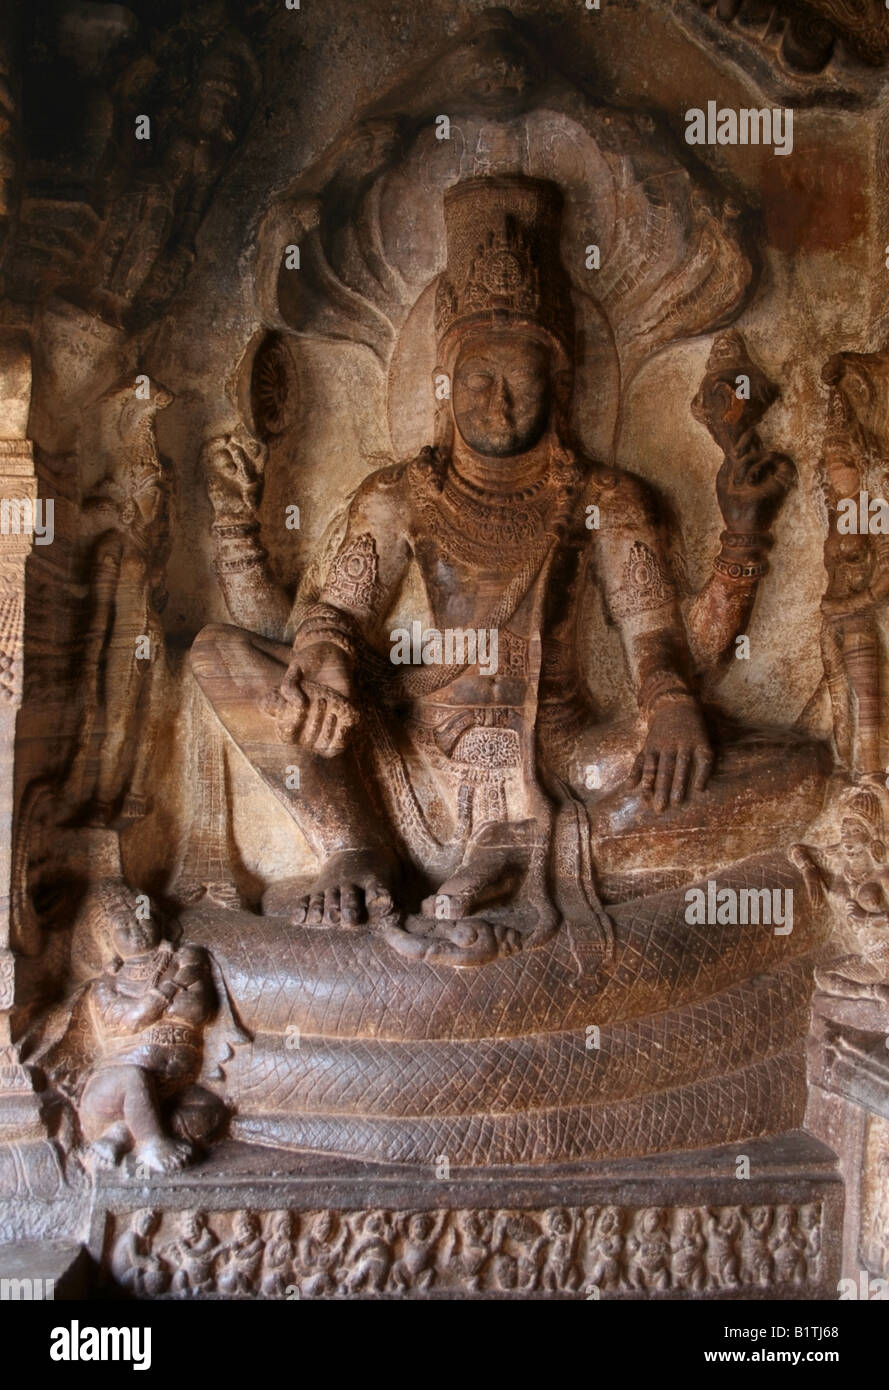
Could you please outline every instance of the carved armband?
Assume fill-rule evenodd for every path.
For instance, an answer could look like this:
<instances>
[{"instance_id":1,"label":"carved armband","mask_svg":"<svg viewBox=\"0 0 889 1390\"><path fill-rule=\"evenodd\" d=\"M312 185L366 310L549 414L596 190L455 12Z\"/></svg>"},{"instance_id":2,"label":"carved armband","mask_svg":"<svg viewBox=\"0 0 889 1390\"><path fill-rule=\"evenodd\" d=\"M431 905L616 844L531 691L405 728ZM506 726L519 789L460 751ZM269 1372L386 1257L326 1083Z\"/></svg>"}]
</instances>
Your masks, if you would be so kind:
<instances>
[{"instance_id":1,"label":"carved armband","mask_svg":"<svg viewBox=\"0 0 889 1390\"><path fill-rule=\"evenodd\" d=\"M325 593L336 599L340 599L349 610L359 610L371 616L375 613L381 594L379 582L379 564L375 541L371 533L367 532L347 540L333 561L324 589Z\"/></svg>"},{"instance_id":2,"label":"carved armband","mask_svg":"<svg viewBox=\"0 0 889 1390\"><path fill-rule=\"evenodd\" d=\"M608 594L608 607L614 620L620 621L652 612L675 600L676 592L655 551L643 541L637 540L631 545L622 567L619 583L613 591Z\"/></svg>"},{"instance_id":3,"label":"carved armband","mask_svg":"<svg viewBox=\"0 0 889 1390\"><path fill-rule=\"evenodd\" d=\"M335 644L354 661L363 645L363 636L357 611L363 616L372 617L378 605L381 593L378 576L378 559L374 537L369 533L364 533L346 540L334 559L323 587L324 598L309 609L294 636L294 651L321 643Z\"/></svg>"}]
</instances>

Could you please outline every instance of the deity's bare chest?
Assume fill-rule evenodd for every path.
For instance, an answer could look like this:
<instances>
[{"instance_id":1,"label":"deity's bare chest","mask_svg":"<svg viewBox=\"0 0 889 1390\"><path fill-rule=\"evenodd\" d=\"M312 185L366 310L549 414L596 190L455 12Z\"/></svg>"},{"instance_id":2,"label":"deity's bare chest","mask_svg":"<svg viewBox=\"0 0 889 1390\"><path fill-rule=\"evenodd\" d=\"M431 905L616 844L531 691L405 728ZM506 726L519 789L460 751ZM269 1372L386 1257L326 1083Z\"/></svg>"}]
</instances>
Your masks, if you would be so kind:
<instances>
[{"instance_id":1,"label":"deity's bare chest","mask_svg":"<svg viewBox=\"0 0 889 1390\"><path fill-rule=\"evenodd\" d=\"M450 471L440 489L427 483L414 490L414 552L434 603L475 611L498 603L509 590L513 607L530 585L556 541L552 525L557 499L550 479L545 477L523 489L497 494L472 485Z\"/></svg>"}]
</instances>

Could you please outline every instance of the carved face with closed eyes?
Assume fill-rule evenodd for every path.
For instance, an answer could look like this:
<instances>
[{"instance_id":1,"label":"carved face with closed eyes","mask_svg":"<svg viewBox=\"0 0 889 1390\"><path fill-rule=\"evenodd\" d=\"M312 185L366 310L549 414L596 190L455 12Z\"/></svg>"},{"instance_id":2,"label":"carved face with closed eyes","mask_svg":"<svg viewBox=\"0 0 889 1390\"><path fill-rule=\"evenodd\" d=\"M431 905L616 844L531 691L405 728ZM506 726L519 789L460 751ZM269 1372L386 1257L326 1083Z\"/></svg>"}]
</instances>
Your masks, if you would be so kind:
<instances>
[{"instance_id":1,"label":"carved face with closed eyes","mask_svg":"<svg viewBox=\"0 0 889 1390\"><path fill-rule=\"evenodd\" d=\"M486 328L469 334L462 344L453 370L452 405L455 424L464 442L479 454L496 458L514 457L528 452L539 442L547 427L552 403L551 355L546 346L533 336L515 330Z\"/></svg>"}]
</instances>

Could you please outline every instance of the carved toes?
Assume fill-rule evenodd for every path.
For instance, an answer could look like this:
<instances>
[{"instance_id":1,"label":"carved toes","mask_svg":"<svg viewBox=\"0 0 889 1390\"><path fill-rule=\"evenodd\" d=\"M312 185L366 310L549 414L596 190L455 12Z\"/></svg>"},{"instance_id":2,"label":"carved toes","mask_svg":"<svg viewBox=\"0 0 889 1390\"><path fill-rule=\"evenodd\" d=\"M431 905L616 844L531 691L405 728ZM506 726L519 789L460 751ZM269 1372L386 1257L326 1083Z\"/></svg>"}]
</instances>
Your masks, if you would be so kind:
<instances>
[{"instance_id":1,"label":"carved toes","mask_svg":"<svg viewBox=\"0 0 889 1390\"><path fill-rule=\"evenodd\" d=\"M186 1141L163 1138L155 1138L144 1142L137 1147L134 1156L138 1166L143 1166L150 1171L165 1174L176 1172L185 1167L193 1156L193 1146Z\"/></svg>"}]
</instances>

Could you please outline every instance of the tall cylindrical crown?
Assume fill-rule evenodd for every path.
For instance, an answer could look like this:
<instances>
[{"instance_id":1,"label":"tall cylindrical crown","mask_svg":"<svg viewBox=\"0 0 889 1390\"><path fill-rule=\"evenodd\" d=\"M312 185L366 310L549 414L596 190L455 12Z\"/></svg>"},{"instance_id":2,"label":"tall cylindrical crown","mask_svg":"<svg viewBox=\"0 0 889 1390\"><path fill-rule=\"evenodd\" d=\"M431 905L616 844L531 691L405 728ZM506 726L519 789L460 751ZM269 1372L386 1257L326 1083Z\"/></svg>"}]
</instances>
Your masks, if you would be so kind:
<instances>
[{"instance_id":1,"label":"tall cylindrical crown","mask_svg":"<svg viewBox=\"0 0 889 1390\"><path fill-rule=\"evenodd\" d=\"M517 325L554 342L569 361L573 353L574 321L570 284L561 260L560 245L563 198L558 186L551 182L517 175L475 178L454 185L445 195L444 208L447 243L447 263L436 289L435 320L440 362L452 362L458 342L472 328L489 325Z\"/></svg>"}]
</instances>

